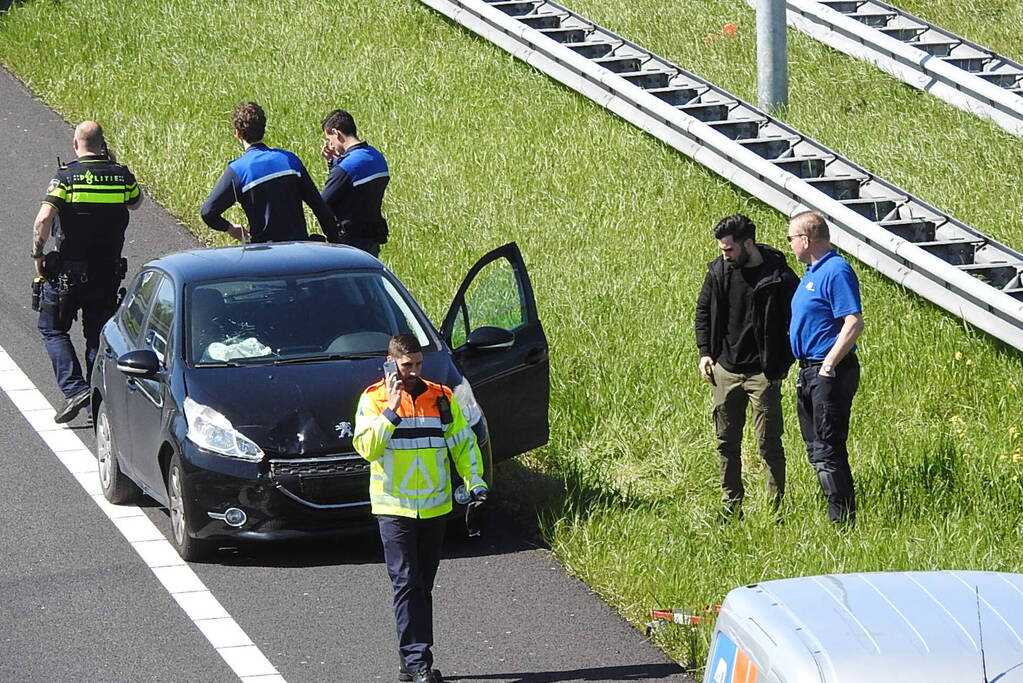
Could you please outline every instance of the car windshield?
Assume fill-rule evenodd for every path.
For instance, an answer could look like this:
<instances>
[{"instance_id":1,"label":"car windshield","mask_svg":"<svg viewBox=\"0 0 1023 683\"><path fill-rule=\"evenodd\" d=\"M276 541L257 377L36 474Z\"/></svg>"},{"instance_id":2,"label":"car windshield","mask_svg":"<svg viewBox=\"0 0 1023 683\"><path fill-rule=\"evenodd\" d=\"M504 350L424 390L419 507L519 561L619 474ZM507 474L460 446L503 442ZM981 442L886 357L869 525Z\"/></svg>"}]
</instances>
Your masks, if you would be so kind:
<instances>
[{"instance_id":1,"label":"car windshield","mask_svg":"<svg viewBox=\"0 0 1023 683\"><path fill-rule=\"evenodd\" d=\"M389 339L395 334L409 332L416 336L425 349L432 347L431 339L408 303L395 285L379 272L346 272L302 276L205 282L191 287L188 293L187 330L190 362L198 366L288 363L385 355Z\"/></svg>"}]
</instances>

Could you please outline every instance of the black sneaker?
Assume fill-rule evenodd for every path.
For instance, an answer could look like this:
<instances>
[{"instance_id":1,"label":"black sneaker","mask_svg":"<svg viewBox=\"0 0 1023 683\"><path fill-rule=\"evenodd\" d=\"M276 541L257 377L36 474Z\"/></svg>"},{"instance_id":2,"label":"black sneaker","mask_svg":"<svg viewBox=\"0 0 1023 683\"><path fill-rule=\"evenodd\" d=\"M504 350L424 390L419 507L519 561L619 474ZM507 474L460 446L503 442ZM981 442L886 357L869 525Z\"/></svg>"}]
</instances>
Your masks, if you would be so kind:
<instances>
[{"instance_id":1,"label":"black sneaker","mask_svg":"<svg viewBox=\"0 0 1023 683\"><path fill-rule=\"evenodd\" d=\"M405 662L400 662L399 666L398 681L404 683L408 683L413 681L413 675L409 672L404 663Z\"/></svg>"},{"instance_id":2,"label":"black sneaker","mask_svg":"<svg viewBox=\"0 0 1023 683\"><path fill-rule=\"evenodd\" d=\"M54 419L55 423L60 424L66 423L74 419L85 406L89 403L90 395L90 391L87 389L67 399L64 406L55 414Z\"/></svg>"},{"instance_id":3,"label":"black sneaker","mask_svg":"<svg viewBox=\"0 0 1023 683\"><path fill-rule=\"evenodd\" d=\"M422 669L416 673L414 679L413 678L414 683L442 683L439 671L432 669Z\"/></svg>"}]
</instances>

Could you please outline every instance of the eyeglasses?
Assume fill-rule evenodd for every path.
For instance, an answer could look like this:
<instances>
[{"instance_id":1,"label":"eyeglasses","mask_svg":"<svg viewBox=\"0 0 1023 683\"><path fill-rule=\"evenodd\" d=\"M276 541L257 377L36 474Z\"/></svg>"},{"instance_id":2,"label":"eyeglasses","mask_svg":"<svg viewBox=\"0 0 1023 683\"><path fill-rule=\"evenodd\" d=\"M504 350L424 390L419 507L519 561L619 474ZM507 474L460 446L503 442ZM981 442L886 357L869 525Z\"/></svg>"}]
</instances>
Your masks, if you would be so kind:
<instances>
[{"instance_id":1,"label":"eyeglasses","mask_svg":"<svg viewBox=\"0 0 1023 683\"><path fill-rule=\"evenodd\" d=\"M787 242L791 244L792 240L799 237L808 237L808 235L804 233L799 233L801 234L787 235L786 238Z\"/></svg>"}]
</instances>

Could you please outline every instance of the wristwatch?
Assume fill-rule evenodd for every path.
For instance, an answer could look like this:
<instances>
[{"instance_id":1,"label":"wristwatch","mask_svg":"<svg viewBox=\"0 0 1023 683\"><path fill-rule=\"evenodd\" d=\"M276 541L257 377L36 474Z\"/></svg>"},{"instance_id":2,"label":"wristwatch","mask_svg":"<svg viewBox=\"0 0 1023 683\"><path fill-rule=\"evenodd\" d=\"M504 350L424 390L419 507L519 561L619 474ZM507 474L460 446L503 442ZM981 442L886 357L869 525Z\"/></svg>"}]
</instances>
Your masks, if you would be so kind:
<instances>
[{"instance_id":1,"label":"wristwatch","mask_svg":"<svg viewBox=\"0 0 1023 683\"><path fill-rule=\"evenodd\" d=\"M826 364L822 364L820 372L826 375L834 375L834 366L831 364L824 363Z\"/></svg>"},{"instance_id":2,"label":"wristwatch","mask_svg":"<svg viewBox=\"0 0 1023 683\"><path fill-rule=\"evenodd\" d=\"M44 257L44 253L41 251L33 251L31 255L32 259L40 259Z\"/></svg>"}]
</instances>

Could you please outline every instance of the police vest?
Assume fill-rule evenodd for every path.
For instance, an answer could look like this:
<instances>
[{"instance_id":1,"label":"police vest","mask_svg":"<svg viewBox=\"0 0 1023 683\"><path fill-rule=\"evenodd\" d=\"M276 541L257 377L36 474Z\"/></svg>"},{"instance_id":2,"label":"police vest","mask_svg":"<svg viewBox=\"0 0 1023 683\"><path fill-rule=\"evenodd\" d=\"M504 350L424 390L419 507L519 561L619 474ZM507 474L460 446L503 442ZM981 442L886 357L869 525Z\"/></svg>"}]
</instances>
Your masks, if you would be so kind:
<instances>
[{"instance_id":1,"label":"police vest","mask_svg":"<svg viewBox=\"0 0 1023 683\"><path fill-rule=\"evenodd\" d=\"M58 209L59 227L55 236L58 250L65 261L112 262L120 257L128 220L128 205L137 203L142 197L136 180L127 167L110 161L104 156L84 156L60 169L52 180L42 201Z\"/></svg>"}]
</instances>

